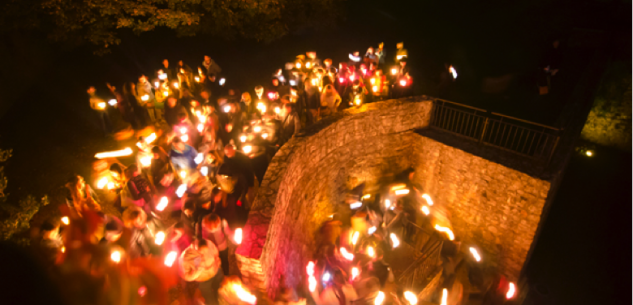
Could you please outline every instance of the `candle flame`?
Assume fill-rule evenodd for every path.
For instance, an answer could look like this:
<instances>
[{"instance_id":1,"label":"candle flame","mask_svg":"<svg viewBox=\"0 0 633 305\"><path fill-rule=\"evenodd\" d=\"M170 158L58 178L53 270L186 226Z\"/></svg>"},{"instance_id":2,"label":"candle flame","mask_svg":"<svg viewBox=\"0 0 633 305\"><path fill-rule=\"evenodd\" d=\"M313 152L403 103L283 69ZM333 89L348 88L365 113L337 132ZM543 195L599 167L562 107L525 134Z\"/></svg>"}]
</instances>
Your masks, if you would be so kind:
<instances>
[{"instance_id":1,"label":"candle flame","mask_svg":"<svg viewBox=\"0 0 633 305\"><path fill-rule=\"evenodd\" d=\"M437 231L446 233L448 236L449 240L453 241L455 238L454 234L450 228L441 226L438 224L437 223L434 227Z\"/></svg>"},{"instance_id":2,"label":"candle flame","mask_svg":"<svg viewBox=\"0 0 633 305\"><path fill-rule=\"evenodd\" d=\"M247 137L246 135L245 135L241 135L240 138L240 142L244 143L245 141L246 143Z\"/></svg>"},{"instance_id":3,"label":"candle flame","mask_svg":"<svg viewBox=\"0 0 633 305\"><path fill-rule=\"evenodd\" d=\"M174 88L178 89L179 87L179 86L178 82L174 82L173 85Z\"/></svg>"},{"instance_id":4,"label":"candle flame","mask_svg":"<svg viewBox=\"0 0 633 305\"><path fill-rule=\"evenodd\" d=\"M209 167L205 166L201 168L200 171L203 176L208 176L208 168Z\"/></svg>"},{"instance_id":5,"label":"candle flame","mask_svg":"<svg viewBox=\"0 0 633 305\"><path fill-rule=\"evenodd\" d=\"M204 124L201 123L197 125L197 129L200 133L203 132L204 128Z\"/></svg>"},{"instance_id":6,"label":"candle flame","mask_svg":"<svg viewBox=\"0 0 633 305\"><path fill-rule=\"evenodd\" d=\"M167 206L169 202L167 197L165 196L163 196L159 201L159 202L156 206L156 210L161 211L163 211Z\"/></svg>"},{"instance_id":7,"label":"candle flame","mask_svg":"<svg viewBox=\"0 0 633 305\"><path fill-rule=\"evenodd\" d=\"M234 233L234 239L235 243L239 245L242 241L242 230L241 228L237 228Z\"/></svg>"},{"instance_id":8,"label":"candle flame","mask_svg":"<svg viewBox=\"0 0 633 305\"><path fill-rule=\"evenodd\" d=\"M230 112L231 108L231 106L229 105L225 105L223 109L225 113L226 113Z\"/></svg>"},{"instance_id":9,"label":"candle flame","mask_svg":"<svg viewBox=\"0 0 633 305\"><path fill-rule=\"evenodd\" d=\"M353 235L352 236L352 243L354 246L357 242L359 238L359 233L358 231L354 231Z\"/></svg>"},{"instance_id":10,"label":"candle flame","mask_svg":"<svg viewBox=\"0 0 633 305\"><path fill-rule=\"evenodd\" d=\"M171 267L175 261L177 257L177 253L176 251L172 251L168 253L165 258L164 263L167 267Z\"/></svg>"},{"instance_id":11,"label":"candle flame","mask_svg":"<svg viewBox=\"0 0 633 305\"><path fill-rule=\"evenodd\" d=\"M388 199L386 199L384 203L385 203L385 206L387 209L391 207L391 201Z\"/></svg>"},{"instance_id":12,"label":"candle flame","mask_svg":"<svg viewBox=\"0 0 633 305\"><path fill-rule=\"evenodd\" d=\"M367 194L363 196L362 199L367 199L371 198L371 194Z\"/></svg>"},{"instance_id":13,"label":"candle flame","mask_svg":"<svg viewBox=\"0 0 633 305\"><path fill-rule=\"evenodd\" d=\"M404 195L409 194L410 190L408 189L403 189L399 190L396 190L395 193L397 195Z\"/></svg>"},{"instance_id":14,"label":"candle flame","mask_svg":"<svg viewBox=\"0 0 633 305\"><path fill-rule=\"evenodd\" d=\"M151 134L145 138L145 142L148 144L150 144L156 140L157 138L156 134L154 133Z\"/></svg>"},{"instance_id":15,"label":"candle flame","mask_svg":"<svg viewBox=\"0 0 633 305\"><path fill-rule=\"evenodd\" d=\"M189 138L190 137L186 134L185 134L180 137L180 138L182 142L188 142Z\"/></svg>"},{"instance_id":16,"label":"candle flame","mask_svg":"<svg viewBox=\"0 0 633 305\"><path fill-rule=\"evenodd\" d=\"M243 147L243 149L244 153L248 154L252 152L253 147L249 145L247 145Z\"/></svg>"},{"instance_id":17,"label":"candle flame","mask_svg":"<svg viewBox=\"0 0 633 305\"><path fill-rule=\"evenodd\" d=\"M69 217L65 216L61 218L61 222L65 224L66 225L68 225L70 221L69 222Z\"/></svg>"},{"instance_id":18,"label":"candle flame","mask_svg":"<svg viewBox=\"0 0 633 305\"><path fill-rule=\"evenodd\" d=\"M428 206L424 205L425 206L422 206L421 210L424 214L428 216L430 214L430 210Z\"/></svg>"},{"instance_id":19,"label":"candle flame","mask_svg":"<svg viewBox=\"0 0 633 305\"><path fill-rule=\"evenodd\" d=\"M348 252L346 248L345 247L341 247L339 251L340 251L341 254L346 260L353 261L354 257L354 254Z\"/></svg>"},{"instance_id":20,"label":"candle flame","mask_svg":"<svg viewBox=\"0 0 633 305\"><path fill-rule=\"evenodd\" d=\"M317 284L317 281L315 277L313 276L309 276L309 288L310 292L314 292L316 288Z\"/></svg>"},{"instance_id":21,"label":"candle flame","mask_svg":"<svg viewBox=\"0 0 633 305\"><path fill-rule=\"evenodd\" d=\"M368 230L368 234L370 235L374 233L376 233L374 232L378 229L374 226L370 227Z\"/></svg>"},{"instance_id":22,"label":"candle flame","mask_svg":"<svg viewBox=\"0 0 633 305\"><path fill-rule=\"evenodd\" d=\"M118 157L128 156L132 154L133 153L132 149L128 147L122 150L121 150L106 152L97 153L94 158L100 159Z\"/></svg>"},{"instance_id":23,"label":"candle flame","mask_svg":"<svg viewBox=\"0 0 633 305\"><path fill-rule=\"evenodd\" d=\"M478 252L475 248L471 247L470 246L469 250L473 256L476 261L479 262L481 261L481 258Z\"/></svg>"},{"instance_id":24,"label":"candle flame","mask_svg":"<svg viewBox=\"0 0 633 305\"><path fill-rule=\"evenodd\" d=\"M410 291L406 291L405 293L404 291L404 298L412 305L416 305L418 301L417 297L414 293Z\"/></svg>"},{"instance_id":25,"label":"candle flame","mask_svg":"<svg viewBox=\"0 0 633 305\"><path fill-rule=\"evenodd\" d=\"M351 279L353 280L359 276L360 274L360 272L358 268L357 267L353 267L351 270Z\"/></svg>"},{"instance_id":26,"label":"candle flame","mask_svg":"<svg viewBox=\"0 0 633 305\"><path fill-rule=\"evenodd\" d=\"M429 195L425 193L425 194L422 195L422 198L426 200L426 201L429 206L433 206L434 203L430 196L431 195Z\"/></svg>"},{"instance_id":27,"label":"candle flame","mask_svg":"<svg viewBox=\"0 0 633 305\"><path fill-rule=\"evenodd\" d=\"M156 235L154 241L156 245L162 245L165 239L165 233L161 231L158 231Z\"/></svg>"},{"instance_id":28,"label":"candle flame","mask_svg":"<svg viewBox=\"0 0 633 305\"><path fill-rule=\"evenodd\" d=\"M392 248L395 248L399 246L400 242L396 235L393 233L391 233L390 236L390 238L392 242Z\"/></svg>"},{"instance_id":29,"label":"candle flame","mask_svg":"<svg viewBox=\"0 0 633 305\"><path fill-rule=\"evenodd\" d=\"M141 99L142 100L144 101L148 101L149 99L149 95L146 94L142 96Z\"/></svg>"},{"instance_id":30,"label":"candle flame","mask_svg":"<svg viewBox=\"0 0 633 305\"><path fill-rule=\"evenodd\" d=\"M118 263L121 261L121 256L122 256L120 251L116 250L111 253L110 257L113 262Z\"/></svg>"},{"instance_id":31,"label":"candle flame","mask_svg":"<svg viewBox=\"0 0 633 305\"><path fill-rule=\"evenodd\" d=\"M181 170L179 173L180 177L183 179L185 179L187 176L187 172L185 170Z\"/></svg>"},{"instance_id":32,"label":"candle flame","mask_svg":"<svg viewBox=\"0 0 633 305\"><path fill-rule=\"evenodd\" d=\"M350 203L350 208L352 209L356 209L361 207L362 205L362 203L360 202L356 202L351 204Z\"/></svg>"},{"instance_id":33,"label":"candle flame","mask_svg":"<svg viewBox=\"0 0 633 305\"><path fill-rule=\"evenodd\" d=\"M455 79L456 79L458 75L454 67L452 65L449 67L449 71L452 75L454 80Z\"/></svg>"},{"instance_id":34,"label":"candle flame","mask_svg":"<svg viewBox=\"0 0 633 305\"><path fill-rule=\"evenodd\" d=\"M140 158L140 162L142 167L149 167L151 165L152 161L152 156L144 156Z\"/></svg>"},{"instance_id":35,"label":"candle flame","mask_svg":"<svg viewBox=\"0 0 633 305\"><path fill-rule=\"evenodd\" d=\"M516 288L514 283L510 281L508 290L506 294L506 299L509 299L513 298L516 292Z\"/></svg>"},{"instance_id":36,"label":"candle flame","mask_svg":"<svg viewBox=\"0 0 633 305\"><path fill-rule=\"evenodd\" d=\"M261 135L263 139L267 139L268 137L268 133L264 133Z\"/></svg>"},{"instance_id":37,"label":"candle flame","mask_svg":"<svg viewBox=\"0 0 633 305\"><path fill-rule=\"evenodd\" d=\"M196 76L194 78L196 82L200 82L200 77Z\"/></svg>"},{"instance_id":38,"label":"candle flame","mask_svg":"<svg viewBox=\"0 0 633 305\"><path fill-rule=\"evenodd\" d=\"M441 304L439 305L447 305L448 293L447 289L445 288L443 288L442 293Z\"/></svg>"},{"instance_id":39,"label":"candle flame","mask_svg":"<svg viewBox=\"0 0 633 305\"><path fill-rule=\"evenodd\" d=\"M225 78L221 78L219 81L219 85L222 86L225 84L226 79Z\"/></svg>"},{"instance_id":40,"label":"candle flame","mask_svg":"<svg viewBox=\"0 0 633 305\"><path fill-rule=\"evenodd\" d=\"M376 297L374 301L374 305L382 305L383 301L384 301L385 297L384 293L381 291L379 291L377 296Z\"/></svg>"},{"instance_id":41,"label":"candle flame","mask_svg":"<svg viewBox=\"0 0 633 305\"><path fill-rule=\"evenodd\" d=\"M306 271L308 275L313 276L314 274L315 263L311 261L309 261L306 267Z\"/></svg>"},{"instance_id":42,"label":"candle flame","mask_svg":"<svg viewBox=\"0 0 633 305\"><path fill-rule=\"evenodd\" d=\"M371 78L370 81L371 84L374 85L376 81L375 78Z\"/></svg>"},{"instance_id":43,"label":"candle flame","mask_svg":"<svg viewBox=\"0 0 633 305\"><path fill-rule=\"evenodd\" d=\"M97 183L97 189L101 189L105 188L107 184L109 181L107 177L102 177Z\"/></svg>"},{"instance_id":44,"label":"candle flame","mask_svg":"<svg viewBox=\"0 0 633 305\"><path fill-rule=\"evenodd\" d=\"M61 252L64 253L65 253L66 248L63 246L61 248Z\"/></svg>"},{"instance_id":45,"label":"candle flame","mask_svg":"<svg viewBox=\"0 0 633 305\"><path fill-rule=\"evenodd\" d=\"M114 106L117 104L117 100L115 99L110 99L108 102L109 105Z\"/></svg>"},{"instance_id":46,"label":"candle flame","mask_svg":"<svg viewBox=\"0 0 633 305\"><path fill-rule=\"evenodd\" d=\"M366 253L369 257L373 257L375 256L375 252L373 247L369 246L368 245Z\"/></svg>"},{"instance_id":47,"label":"candle flame","mask_svg":"<svg viewBox=\"0 0 633 305\"><path fill-rule=\"evenodd\" d=\"M399 82L400 86L404 86L403 87L407 85L407 81L405 80L400 80Z\"/></svg>"},{"instance_id":48,"label":"candle flame","mask_svg":"<svg viewBox=\"0 0 633 305\"><path fill-rule=\"evenodd\" d=\"M253 129L254 132L258 133L262 131L262 127L260 126L255 126Z\"/></svg>"},{"instance_id":49,"label":"candle flame","mask_svg":"<svg viewBox=\"0 0 633 305\"><path fill-rule=\"evenodd\" d=\"M374 92L378 92L379 91L379 87L377 86L372 86L372 91Z\"/></svg>"},{"instance_id":50,"label":"candle flame","mask_svg":"<svg viewBox=\"0 0 633 305\"><path fill-rule=\"evenodd\" d=\"M398 69L396 68L392 68L391 70L391 74L394 75L396 75L398 73Z\"/></svg>"},{"instance_id":51,"label":"candle flame","mask_svg":"<svg viewBox=\"0 0 633 305\"><path fill-rule=\"evenodd\" d=\"M178 198L182 198L187 189L187 184L182 184L177 188L176 193L178 197Z\"/></svg>"},{"instance_id":52,"label":"candle flame","mask_svg":"<svg viewBox=\"0 0 633 305\"><path fill-rule=\"evenodd\" d=\"M198 153L194 159L194 162L197 164L201 164L204 159L204 154L202 153Z\"/></svg>"}]
</instances>

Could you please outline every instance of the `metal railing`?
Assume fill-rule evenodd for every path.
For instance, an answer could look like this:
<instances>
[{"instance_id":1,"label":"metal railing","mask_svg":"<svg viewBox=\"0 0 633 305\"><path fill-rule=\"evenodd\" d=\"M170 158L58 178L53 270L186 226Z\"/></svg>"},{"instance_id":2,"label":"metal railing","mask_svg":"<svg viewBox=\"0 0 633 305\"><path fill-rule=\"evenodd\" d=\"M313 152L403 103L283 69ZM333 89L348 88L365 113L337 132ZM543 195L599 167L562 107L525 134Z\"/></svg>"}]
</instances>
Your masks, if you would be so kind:
<instances>
[{"instance_id":1,"label":"metal railing","mask_svg":"<svg viewBox=\"0 0 633 305\"><path fill-rule=\"evenodd\" d=\"M406 242L414 249L415 259L402 273L398 279L398 283L403 287L413 289L419 289L424 287L430 282L431 278L440 267L439 263L441 259L440 255L443 242L441 238L439 238L435 232L428 232L416 225L409 222L407 225L416 232L410 242Z\"/></svg>"},{"instance_id":2,"label":"metal railing","mask_svg":"<svg viewBox=\"0 0 633 305\"><path fill-rule=\"evenodd\" d=\"M488 111L483 109L439 99L435 99L430 123L430 127L471 139L485 145L496 147L516 154L531 158L538 161L549 162L558 144L560 137L560 129Z\"/></svg>"}]
</instances>

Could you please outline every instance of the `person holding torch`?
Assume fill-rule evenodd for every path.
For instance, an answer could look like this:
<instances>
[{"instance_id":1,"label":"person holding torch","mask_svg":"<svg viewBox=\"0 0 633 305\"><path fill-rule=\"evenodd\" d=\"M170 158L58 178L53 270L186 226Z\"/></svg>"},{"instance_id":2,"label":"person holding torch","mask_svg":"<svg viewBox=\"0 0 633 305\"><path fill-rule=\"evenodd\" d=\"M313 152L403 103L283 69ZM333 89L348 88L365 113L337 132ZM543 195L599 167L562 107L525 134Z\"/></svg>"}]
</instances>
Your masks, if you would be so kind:
<instances>
[{"instance_id":1,"label":"person holding torch","mask_svg":"<svg viewBox=\"0 0 633 305\"><path fill-rule=\"evenodd\" d=\"M109 115L107 111L107 105L106 101L96 95L96 90L94 86L91 86L87 91L91 108L94 110L97 116L99 126L105 137L112 133L112 126L111 121Z\"/></svg>"}]
</instances>

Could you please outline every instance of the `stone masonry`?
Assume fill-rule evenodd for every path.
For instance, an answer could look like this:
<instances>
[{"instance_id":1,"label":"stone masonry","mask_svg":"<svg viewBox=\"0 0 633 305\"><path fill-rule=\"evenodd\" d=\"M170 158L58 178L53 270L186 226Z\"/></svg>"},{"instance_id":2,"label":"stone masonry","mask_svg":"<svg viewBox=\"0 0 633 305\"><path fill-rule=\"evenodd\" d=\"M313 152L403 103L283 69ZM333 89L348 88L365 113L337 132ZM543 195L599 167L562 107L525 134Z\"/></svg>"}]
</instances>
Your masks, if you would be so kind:
<instances>
[{"instance_id":1,"label":"stone masonry","mask_svg":"<svg viewBox=\"0 0 633 305\"><path fill-rule=\"evenodd\" d=\"M306 264L313 254L315 235L319 227L336 209L336 205L343 201L346 191L361 182L365 182L367 191L375 190L386 178L411 166L416 168L415 180L435 199L436 207L447 210L456 235L466 244L473 243L482 249L486 258L497 260L502 271L511 278L517 278L532 241L549 187L549 183L422 136L411 130L428 127L432 102L423 96L402 100L395 100L365 105L358 109L351 109L318 124L290 141L279 150L271 162L253 205L244 233L242 245L236 251L237 261L245 281L266 292L273 299L281 281L290 286L301 286Z\"/></svg>"}]
</instances>

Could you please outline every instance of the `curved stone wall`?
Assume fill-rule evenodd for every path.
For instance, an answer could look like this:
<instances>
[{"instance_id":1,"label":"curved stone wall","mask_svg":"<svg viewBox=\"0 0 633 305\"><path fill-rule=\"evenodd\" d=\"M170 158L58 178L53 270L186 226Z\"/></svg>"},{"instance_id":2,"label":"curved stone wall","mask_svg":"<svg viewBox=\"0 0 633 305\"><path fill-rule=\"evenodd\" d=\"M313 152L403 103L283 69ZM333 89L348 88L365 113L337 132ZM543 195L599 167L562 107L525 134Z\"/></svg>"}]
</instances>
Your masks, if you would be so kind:
<instances>
[{"instance_id":1,"label":"curved stone wall","mask_svg":"<svg viewBox=\"0 0 633 305\"><path fill-rule=\"evenodd\" d=\"M375 190L386 179L411 166L417 170L414 178L434 199L436 208L446 210L456 233L464 246L477 245L487 260L497 262L500 270L512 279L517 278L533 239L549 189L549 183L423 136L412 130L428 127L432 105L431 99L417 97L404 100L395 100L365 105L361 109L348 110L315 126L282 147L272 160L252 207L244 233L244 241L235 253L244 281L266 291L273 298L283 276L286 285L297 286L301 283L305 265L313 255L315 235L319 227L344 199L346 191L361 182L366 182L366 191Z\"/></svg>"}]
</instances>

